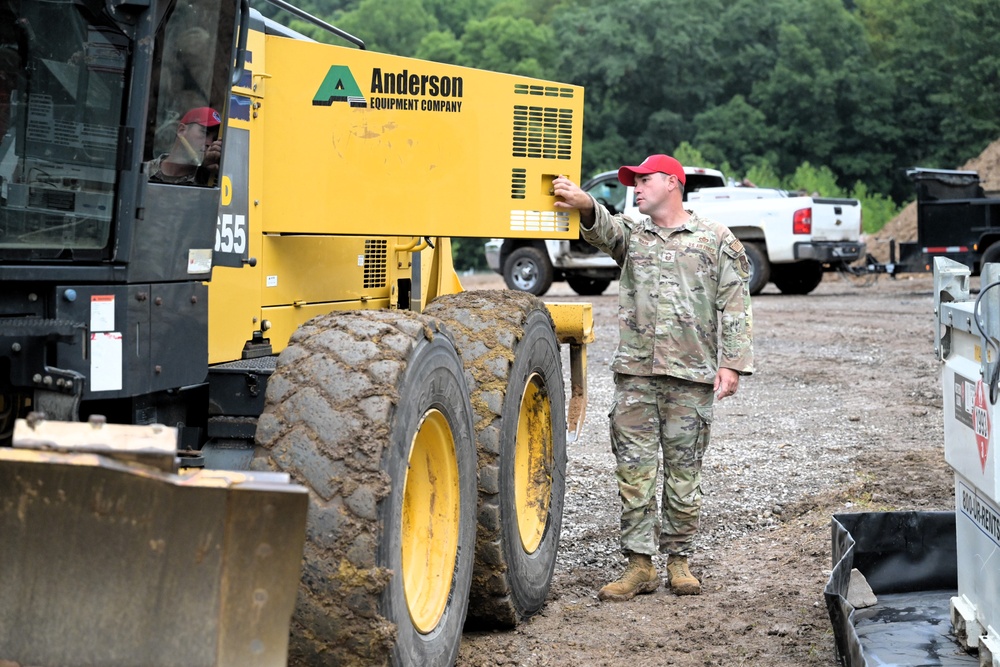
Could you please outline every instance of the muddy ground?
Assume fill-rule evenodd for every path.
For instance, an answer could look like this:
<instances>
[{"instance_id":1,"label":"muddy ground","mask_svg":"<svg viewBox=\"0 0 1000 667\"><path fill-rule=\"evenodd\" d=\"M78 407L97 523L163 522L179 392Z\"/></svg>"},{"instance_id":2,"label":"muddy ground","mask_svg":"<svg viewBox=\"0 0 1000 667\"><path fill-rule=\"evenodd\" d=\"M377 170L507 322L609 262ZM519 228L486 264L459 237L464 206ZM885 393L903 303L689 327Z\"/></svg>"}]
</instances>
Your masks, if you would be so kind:
<instances>
[{"instance_id":1,"label":"muddy ground","mask_svg":"<svg viewBox=\"0 0 1000 667\"><path fill-rule=\"evenodd\" d=\"M472 666L512 665L703 666L715 665L830 666L838 664L822 591L831 568L830 519L836 512L953 509L952 475L943 460L943 435L939 365L933 353L932 279L927 275L881 278L876 284L861 288L830 273L816 291L808 296L784 296L770 286L753 300L757 373L744 379L736 396L716 404L712 444L705 458L703 525L691 570L702 579L704 591L699 597L677 597L664 588L626 603L601 603L595 595L600 586L619 575L618 502L606 428L611 392L610 360L617 340L617 283L593 301L597 340L589 349L589 413L581 440L570 445L562 543L549 599L542 612L512 631L466 632L457 664ZM464 281L469 289L503 287L498 276L471 276ZM582 300L558 282L545 298L552 301Z\"/></svg>"}]
</instances>

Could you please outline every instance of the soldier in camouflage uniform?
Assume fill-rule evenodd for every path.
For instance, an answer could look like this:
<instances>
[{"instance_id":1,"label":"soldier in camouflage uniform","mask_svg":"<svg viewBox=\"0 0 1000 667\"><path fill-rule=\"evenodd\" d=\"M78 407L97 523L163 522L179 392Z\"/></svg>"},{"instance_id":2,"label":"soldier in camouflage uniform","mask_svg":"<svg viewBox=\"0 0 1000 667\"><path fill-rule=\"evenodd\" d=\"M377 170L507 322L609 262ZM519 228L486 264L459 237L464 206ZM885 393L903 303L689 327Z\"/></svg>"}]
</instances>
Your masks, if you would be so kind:
<instances>
[{"instance_id":1,"label":"soldier in camouflage uniform","mask_svg":"<svg viewBox=\"0 0 1000 667\"><path fill-rule=\"evenodd\" d=\"M621 502L621 548L630 561L621 578L600 589L601 600L624 600L656 590L660 583L651 558L658 550L668 555L668 584L676 594L699 594L700 582L690 572L687 561L700 518L702 458L708 445L714 398L723 399L736 393L740 376L753 372L751 301L748 288L749 265L742 245L728 228L683 208L684 170L678 161L666 155L653 155L638 166L619 169L619 181L628 186L634 185L638 210L649 217L633 220L620 214L614 216L571 181L561 176L553 182L558 207L579 209L584 239L612 256L622 269L619 288L620 342L613 361L615 392L610 416L612 448L617 460L617 477ZM664 462L662 512L658 512L655 490L661 450Z\"/></svg>"},{"instance_id":2,"label":"soldier in camouflage uniform","mask_svg":"<svg viewBox=\"0 0 1000 667\"><path fill-rule=\"evenodd\" d=\"M219 174L222 144L218 137L221 116L217 111L209 107L200 107L187 112L178 123L170 151L160 155L147 163L146 169L150 181L171 184L200 185L212 185Z\"/></svg>"}]
</instances>

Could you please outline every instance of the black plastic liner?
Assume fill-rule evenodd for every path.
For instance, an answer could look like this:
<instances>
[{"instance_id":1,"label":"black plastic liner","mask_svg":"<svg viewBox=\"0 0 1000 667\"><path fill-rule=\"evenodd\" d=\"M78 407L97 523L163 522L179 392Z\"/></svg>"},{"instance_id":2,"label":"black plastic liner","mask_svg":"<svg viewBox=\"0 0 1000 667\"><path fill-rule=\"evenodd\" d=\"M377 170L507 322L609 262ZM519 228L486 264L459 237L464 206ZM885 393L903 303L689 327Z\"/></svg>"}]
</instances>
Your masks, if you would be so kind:
<instances>
[{"instance_id":1,"label":"black plastic liner","mask_svg":"<svg viewBox=\"0 0 1000 667\"><path fill-rule=\"evenodd\" d=\"M941 512L883 512L834 515L832 522L832 552L833 570L823 593L834 631L838 657L844 667L863 667L881 665L958 667L978 664L977 658L964 653L951 634L949 599L957 593L957 562L954 511ZM851 569L856 567L865 577L879 601L875 606L857 611L847 600Z\"/></svg>"}]
</instances>

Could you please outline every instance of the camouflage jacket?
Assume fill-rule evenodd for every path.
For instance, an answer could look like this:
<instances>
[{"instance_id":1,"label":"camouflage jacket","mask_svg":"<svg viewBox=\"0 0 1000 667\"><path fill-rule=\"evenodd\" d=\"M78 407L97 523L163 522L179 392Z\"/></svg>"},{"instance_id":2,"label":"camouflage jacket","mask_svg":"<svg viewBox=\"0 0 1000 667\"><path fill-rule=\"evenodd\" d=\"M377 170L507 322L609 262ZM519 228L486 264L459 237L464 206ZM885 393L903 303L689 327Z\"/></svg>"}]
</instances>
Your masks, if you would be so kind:
<instances>
[{"instance_id":1,"label":"camouflage jacket","mask_svg":"<svg viewBox=\"0 0 1000 667\"><path fill-rule=\"evenodd\" d=\"M720 365L743 374L753 373L752 314L748 284L749 266L742 244L727 227L691 212L688 222L677 228L660 228L646 216L637 221L620 214L612 217L605 208L595 201L595 222L590 229L583 228L584 239L611 255L622 269L619 290L620 342L611 367L615 372L632 375L667 375L702 383L713 383Z\"/></svg>"},{"instance_id":2,"label":"camouflage jacket","mask_svg":"<svg viewBox=\"0 0 1000 667\"><path fill-rule=\"evenodd\" d=\"M206 185L209 179L208 172L203 168L199 166L188 174L177 176L169 176L162 171L162 164L169 154L165 153L151 160L147 164L147 171L149 180L153 182L172 184L197 185Z\"/></svg>"}]
</instances>

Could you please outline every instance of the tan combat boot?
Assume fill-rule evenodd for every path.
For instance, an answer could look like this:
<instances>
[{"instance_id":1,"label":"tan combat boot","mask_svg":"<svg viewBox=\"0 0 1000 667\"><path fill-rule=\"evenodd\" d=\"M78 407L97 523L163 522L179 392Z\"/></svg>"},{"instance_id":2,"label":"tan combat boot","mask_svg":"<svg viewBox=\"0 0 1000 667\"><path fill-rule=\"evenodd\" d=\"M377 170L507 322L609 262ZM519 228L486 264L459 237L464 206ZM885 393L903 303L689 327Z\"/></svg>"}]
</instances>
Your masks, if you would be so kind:
<instances>
[{"instance_id":1,"label":"tan combat boot","mask_svg":"<svg viewBox=\"0 0 1000 667\"><path fill-rule=\"evenodd\" d=\"M687 556L669 555L667 564L668 580L673 592L678 595L697 595L701 593L701 588L699 580L692 575L689 569Z\"/></svg>"},{"instance_id":2,"label":"tan combat boot","mask_svg":"<svg viewBox=\"0 0 1000 667\"><path fill-rule=\"evenodd\" d=\"M637 594L651 593L657 589L660 582L650 555L631 553L629 557L628 565L619 579L601 588L598 594L599 600L624 601L629 600Z\"/></svg>"}]
</instances>

